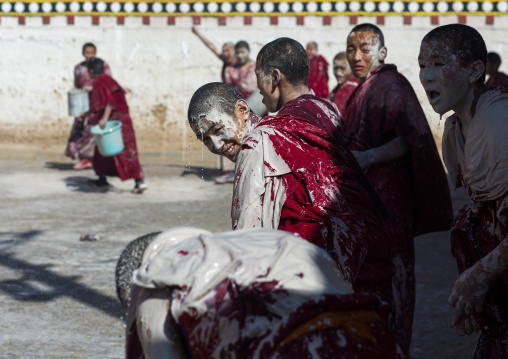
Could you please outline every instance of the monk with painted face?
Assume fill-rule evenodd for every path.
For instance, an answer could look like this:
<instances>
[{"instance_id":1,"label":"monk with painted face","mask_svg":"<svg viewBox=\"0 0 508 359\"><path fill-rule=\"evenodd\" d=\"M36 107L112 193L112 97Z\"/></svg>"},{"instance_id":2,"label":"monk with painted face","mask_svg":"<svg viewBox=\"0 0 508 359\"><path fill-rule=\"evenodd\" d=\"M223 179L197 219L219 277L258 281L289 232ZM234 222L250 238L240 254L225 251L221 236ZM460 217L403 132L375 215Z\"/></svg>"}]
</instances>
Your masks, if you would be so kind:
<instances>
[{"instance_id":1,"label":"monk with painted face","mask_svg":"<svg viewBox=\"0 0 508 359\"><path fill-rule=\"evenodd\" d=\"M337 86L330 92L329 100L335 103L340 113L344 116L347 102L349 98L359 84L359 79L354 76L353 75L346 56L346 52L340 52L334 57L333 66L334 75L337 80Z\"/></svg>"},{"instance_id":2,"label":"monk with painted face","mask_svg":"<svg viewBox=\"0 0 508 359\"><path fill-rule=\"evenodd\" d=\"M451 235L452 253L456 259L460 275L454 285L448 301L457 310L452 322L459 335L471 334L477 323L481 333L473 358L508 358L508 150L508 94L505 89L488 89L484 86L487 52L484 40L476 30L466 25L454 24L439 27L428 33L422 41L418 60L420 68L420 79L433 109L441 115L451 110L455 113L446 120L443 138L443 157L451 178L456 187L462 186L469 196L470 203L461 209L455 219Z\"/></svg>"},{"instance_id":3,"label":"monk with painted face","mask_svg":"<svg viewBox=\"0 0 508 359\"><path fill-rule=\"evenodd\" d=\"M383 34L377 26L370 24L360 24L353 28L347 38L347 58L353 74L361 82L347 103L344 127L350 148L388 210L389 216L384 222L385 229L390 237L395 240L396 252L394 261L396 269L393 284L397 317L393 326L406 348L410 347L415 300L414 255L414 236L424 233L447 230L451 224L452 211L447 179L428 123L413 89L405 77L398 72L395 65L385 63L388 51L386 47Z\"/></svg>"},{"instance_id":4,"label":"monk with painted face","mask_svg":"<svg viewBox=\"0 0 508 359\"><path fill-rule=\"evenodd\" d=\"M221 83L208 84L197 90L191 99L188 115L189 123L196 134L212 152L225 156L236 162L236 174L233 192L232 211L233 229L252 228L271 228L297 233L303 238L327 251L336 262L346 281L352 284L355 290L374 292L384 299L391 300L391 280L393 273L392 244L383 231L380 216L366 187L368 184L352 155L347 149L339 126L341 119L334 105L328 101L309 94L308 81L309 61L304 49L297 41L287 38L280 38L264 46L258 54L256 72L258 84L265 105L270 112L278 112L277 116L267 116L260 119L252 114L246 102L236 90Z\"/></svg>"}]
</instances>

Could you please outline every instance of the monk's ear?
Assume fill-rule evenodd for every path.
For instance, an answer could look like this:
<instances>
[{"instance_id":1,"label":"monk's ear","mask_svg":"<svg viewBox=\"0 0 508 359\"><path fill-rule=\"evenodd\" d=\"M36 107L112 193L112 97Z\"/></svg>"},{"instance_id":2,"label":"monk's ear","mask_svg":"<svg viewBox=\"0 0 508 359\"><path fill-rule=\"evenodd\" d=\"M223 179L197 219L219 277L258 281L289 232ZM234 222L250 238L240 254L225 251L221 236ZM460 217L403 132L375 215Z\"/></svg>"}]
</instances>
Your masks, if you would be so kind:
<instances>
[{"instance_id":1,"label":"monk's ear","mask_svg":"<svg viewBox=\"0 0 508 359\"><path fill-rule=\"evenodd\" d=\"M275 89L280 83L282 79L283 75L279 69L278 68L274 68L271 75L272 77L272 88Z\"/></svg>"},{"instance_id":2,"label":"monk's ear","mask_svg":"<svg viewBox=\"0 0 508 359\"><path fill-rule=\"evenodd\" d=\"M247 120L250 114L250 108L246 101L247 100L241 99L237 101L234 112L235 112L236 117L240 119Z\"/></svg>"},{"instance_id":3,"label":"monk's ear","mask_svg":"<svg viewBox=\"0 0 508 359\"><path fill-rule=\"evenodd\" d=\"M378 59L380 63L383 63L387 56L387 49L384 45L380 50L379 56Z\"/></svg>"},{"instance_id":4,"label":"monk's ear","mask_svg":"<svg viewBox=\"0 0 508 359\"><path fill-rule=\"evenodd\" d=\"M470 72L469 81L470 83L474 83L483 75L485 71L485 67L484 63L480 60L474 60L470 65Z\"/></svg>"}]
</instances>

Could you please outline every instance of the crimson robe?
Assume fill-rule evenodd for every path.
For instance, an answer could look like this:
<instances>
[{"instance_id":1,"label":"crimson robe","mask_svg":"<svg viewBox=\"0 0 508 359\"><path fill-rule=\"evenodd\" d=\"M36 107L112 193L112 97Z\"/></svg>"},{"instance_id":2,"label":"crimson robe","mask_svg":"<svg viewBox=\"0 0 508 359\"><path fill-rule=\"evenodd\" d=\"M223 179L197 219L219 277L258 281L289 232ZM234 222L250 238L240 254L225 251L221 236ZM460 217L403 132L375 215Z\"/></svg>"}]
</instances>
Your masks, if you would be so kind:
<instances>
[{"instance_id":1,"label":"crimson robe","mask_svg":"<svg viewBox=\"0 0 508 359\"><path fill-rule=\"evenodd\" d=\"M394 296L401 316L397 326L400 340L409 348L415 300L414 255L414 236L430 232L449 230L452 217L452 208L447 178L429 126L415 93L407 79L398 72L395 65L383 64L373 70L364 83L360 84L351 96L347 104L344 122L344 129L351 150L364 151L382 146L399 136L410 146L410 152L401 157L387 162L374 164L365 170L366 175L388 210L390 216L384 222L385 229L395 241L397 255L395 257L397 271L394 280Z\"/></svg>"},{"instance_id":2,"label":"crimson robe","mask_svg":"<svg viewBox=\"0 0 508 359\"><path fill-rule=\"evenodd\" d=\"M335 103L341 115L345 116L347 102L352 94L356 89L359 84L359 79L352 76L343 84L339 86L339 85L333 90L330 96L330 101Z\"/></svg>"},{"instance_id":3,"label":"crimson robe","mask_svg":"<svg viewBox=\"0 0 508 359\"><path fill-rule=\"evenodd\" d=\"M508 75L502 72L497 72L495 76L491 78L487 81L486 85L488 89L492 89L498 87L502 87L508 89Z\"/></svg>"},{"instance_id":4,"label":"crimson robe","mask_svg":"<svg viewBox=\"0 0 508 359\"><path fill-rule=\"evenodd\" d=\"M394 269L391 260L393 253L393 243L386 235L382 227L381 219L366 188L360 183L363 176L356 162L347 148L340 127L340 117L335 106L330 102L312 95L303 95L283 105L276 116L263 117L244 140L237 161L232 210L233 228L269 227L298 233L301 237L326 250L336 262L344 277L358 291L382 291L390 287Z\"/></svg>"},{"instance_id":5,"label":"crimson robe","mask_svg":"<svg viewBox=\"0 0 508 359\"><path fill-rule=\"evenodd\" d=\"M257 81L255 73L256 63L253 61L251 61L247 64L241 65L237 64L225 67L224 82L238 90L244 99L248 99L253 92L257 90Z\"/></svg>"},{"instance_id":6,"label":"crimson robe","mask_svg":"<svg viewBox=\"0 0 508 359\"><path fill-rule=\"evenodd\" d=\"M108 121L120 121L122 124L121 128L124 145L124 150L117 155L110 157L105 157L101 155L96 145L93 161L93 166L95 171L98 176L118 176L123 181L130 179L143 179L144 175L139 161L134 130L123 88L111 77L104 74L99 74L95 80L93 89L90 96L90 116L89 120L90 124L95 125L102 117L106 106L111 106L113 110Z\"/></svg>"},{"instance_id":7,"label":"crimson robe","mask_svg":"<svg viewBox=\"0 0 508 359\"><path fill-rule=\"evenodd\" d=\"M327 98L329 94L328 83L328 68L329 64L324 57L320 55L316 55L310 62L310 68L308 85L310 89L312 89L317 97L323 98Z\"/></svg>"}]
</instances>

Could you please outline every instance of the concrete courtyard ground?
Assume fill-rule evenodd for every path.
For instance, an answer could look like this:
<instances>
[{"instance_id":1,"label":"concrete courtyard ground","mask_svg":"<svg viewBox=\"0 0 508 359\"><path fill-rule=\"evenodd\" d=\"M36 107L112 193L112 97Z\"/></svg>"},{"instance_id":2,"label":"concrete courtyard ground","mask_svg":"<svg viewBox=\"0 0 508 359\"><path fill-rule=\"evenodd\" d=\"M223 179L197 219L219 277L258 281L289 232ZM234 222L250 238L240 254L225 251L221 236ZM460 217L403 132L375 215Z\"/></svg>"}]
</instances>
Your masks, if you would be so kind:
<instances>
[{"instance_id":1,"label":"concrete courtyard ground","mask_svg":"<svg viewBox=\"0 0 508 359\"><path fill-rule=\"evenodd\" d=\"M108 192L99 191L86 182L95 177L92 170L74 171L72 162L60 155L39 152L0 148L0 311L1 315L0 336L0 358L122 358L124 354L124 327L121 307L116 297L114 282L114 268L121 251L128 242L140 235L174 226L197 226L213 231L224 231L230 228L230 200L232 185L215 185L212 179L218 172L213 169L214 158L209 154L195 156L198 160L182 162L179 157L146 155L141 157L149 188L142 196L129 193L134 181L121 182L115 178L111 180L112 186ZM473 337L460 338L447 326L453 312L445 303L456 275L456 267L449 250L448 233L444 232L419 237L415 239L417 260L417 301L411 358L469 358L477 338ZM83 242L79 240L81 234L96 233L103 238L96 242ZM456 208L466 200L462 192L453 194Z\"/></svg>"}]
</instances>

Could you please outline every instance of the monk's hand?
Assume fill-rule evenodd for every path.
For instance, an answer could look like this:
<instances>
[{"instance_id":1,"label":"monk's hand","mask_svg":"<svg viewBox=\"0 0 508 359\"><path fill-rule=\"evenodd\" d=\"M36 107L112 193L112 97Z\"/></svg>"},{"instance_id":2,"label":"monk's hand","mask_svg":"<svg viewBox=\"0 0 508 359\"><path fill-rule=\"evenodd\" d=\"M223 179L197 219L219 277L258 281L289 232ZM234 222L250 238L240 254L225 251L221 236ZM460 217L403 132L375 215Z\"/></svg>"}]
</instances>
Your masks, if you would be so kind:
<instances>
[{"instance_id":1,"label":"monk's hand","mask_svg":"<svg viewBox=\"0 0 508 359\"><path fill-rule=\"evenodd\" d=\"M77 119L79 122L83 122L87 117L87 113L85 112L86 113L81 113L77 118Z\"/></svg>"},{"instance_id":2,"label":"monk's hand","mask_svg":"<svg viewBox=\"0 0 508 359\"><path fill-rule=\"evenodd\" d=\"M361 169L365 169L372 165L372 157L369 151L351 151L360 166Z\"/></svg>"},{"instance_id":3,"label":"monk's hand","mask_svg":"<svg viewBox=\"0 0 508 359\"><path fill-rule=\"evenodd\" d=\"M103 117L98 123L101 129L104 129L106 125L107 119L108 118Z\"/></svg>"},{"instance_id":4,"label":"monk's hand","mask_svg":"<svg viewBox=\"0 0 508 359\"><path fill-rule=\"evenodd\" d=\"M470 317L474 312L481 313L483 309L483 304L492 278L492 273L485 271L481 261L479 261L473 266L465 271L459 276L454 285L451 293L448 299L449 304L457 310L452 320L451 327L456 327L458 335L465 330L465 317ZM460 332L458 328L462 328Z\"/></svg>"},{"instance_id":5,"label":"monk's hand","mask_svg":"<svg viewBox=\"0 0 508 359\"><path fill-rule=\"evenodd\" d=\"M456 332L459 336L470 335L478 331L480 329L479 328L473 316L470 316L456 313L454 319L453 319L456 323L455 327L456 331Z\"/></svg>"}]
</instances>

